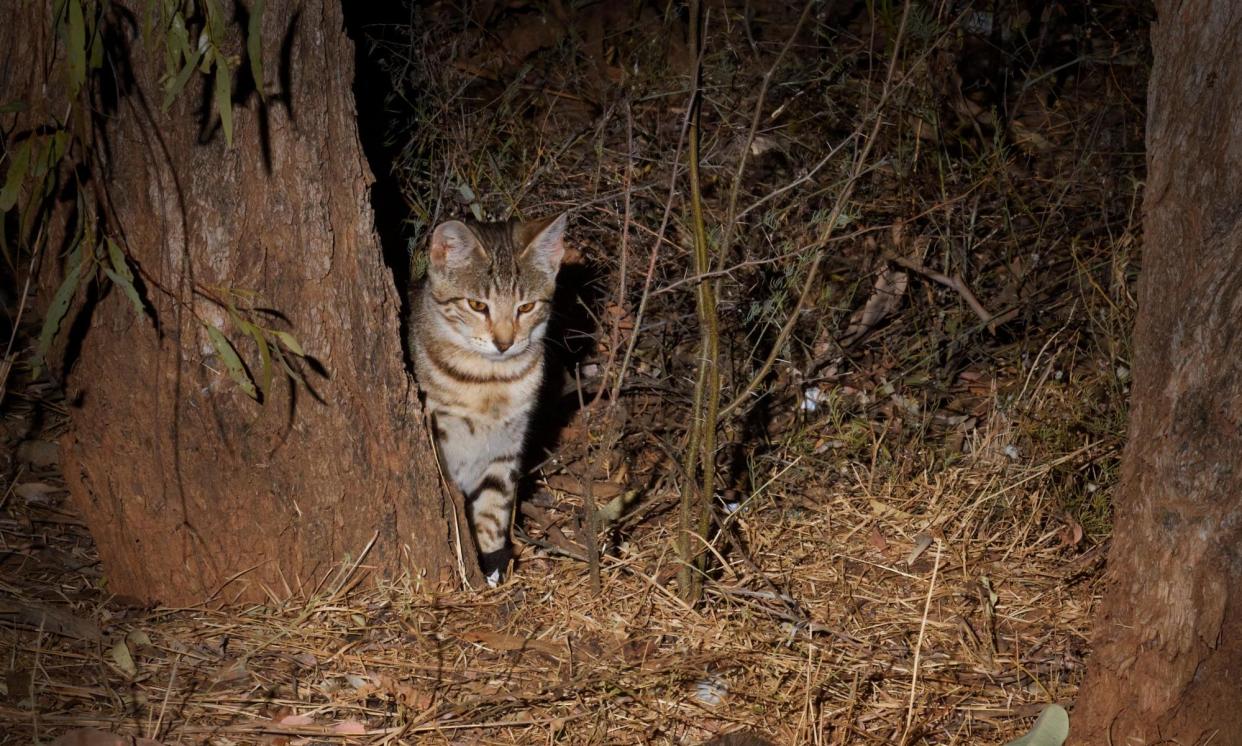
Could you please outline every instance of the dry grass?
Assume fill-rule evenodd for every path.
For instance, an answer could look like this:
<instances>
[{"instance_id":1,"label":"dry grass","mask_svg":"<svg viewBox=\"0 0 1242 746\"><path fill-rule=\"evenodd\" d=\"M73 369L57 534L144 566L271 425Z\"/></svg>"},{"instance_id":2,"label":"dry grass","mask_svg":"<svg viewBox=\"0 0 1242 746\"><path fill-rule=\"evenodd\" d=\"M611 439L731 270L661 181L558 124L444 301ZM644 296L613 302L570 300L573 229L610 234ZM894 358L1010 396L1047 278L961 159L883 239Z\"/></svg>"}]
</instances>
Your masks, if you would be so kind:
<instances>
[{"instance_id":1,"label":"dry grass","mask_svg":"<svg viewBox=\"0 0 1242 746\"><path fill-rule=\"evenodd\" d=\"M574 12L570 30L532 23L532 10L516 2L472 24L450 7L419 12L414 30L384 30L378 50L395 77L397 172L412 210L407 235L414 247L436 221L472 210L497 217L573 207L574 239L585 263L571 274L580 304L567 306L565 359L575 372L564 403L596 402L567 423L527 505L518 575L497 591L443 591L367 584L364 561L325 579L316 597L242 609L140 609L109 596L86 529L64 510L55 466L19 465L3 499L0 620L6 679L0 714L12 742L44 741L86 725L173 743L464 743L689 744L748 725L782 744L998 744L1023 732L1044 702L1072 703L1082 671L1110 519L1108 503L1124 432L1137 234L1145 51L1134 41L1145 20L1118 10L1071 19L1054 3L1039 44L1010 43L989 57L961 33L981 17L931 2L911 13L888 99L881 92L901 13L827 15L816 10L795 37L801 5L711 6L703 65L705 210L718 261L726 403L761 368L818 255L823 266L769 376L722 426L720 505L709 548L715 559L702 604L690 608L676 596L676 484L694 368L695 329L681 138L688 98L683 18L643 4L597 4ZM638 496L628 513L602 533L601 593L595 594L584 561L583 484L602 502L619 489ZM47 397L6 413L10 442L48 437ZM985 113L998 76L988 61L1002 67L1012 124L998 133ZM838 218L832 212L876 115L882 123ZM762 79L772 79L752 134ZM741 154L748 160L730 206ZM1019 29L1018 15L992 21Z\"/></svg>"}]
</instances>

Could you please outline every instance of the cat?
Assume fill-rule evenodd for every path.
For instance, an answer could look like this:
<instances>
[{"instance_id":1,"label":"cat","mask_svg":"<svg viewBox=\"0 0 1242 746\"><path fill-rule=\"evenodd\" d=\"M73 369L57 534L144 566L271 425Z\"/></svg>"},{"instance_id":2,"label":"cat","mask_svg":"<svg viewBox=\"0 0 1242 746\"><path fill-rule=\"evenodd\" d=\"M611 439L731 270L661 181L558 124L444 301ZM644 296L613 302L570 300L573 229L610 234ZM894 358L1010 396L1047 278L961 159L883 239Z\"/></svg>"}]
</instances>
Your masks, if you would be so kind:
<instances>
[{"instance_id":1,"label":"cat","mask_svg":"<svg viewBox=\"0 0 1242 746\"><path fill-rule=\"evenodd\" d=\"M411 298L410 343L415 372L426 402L444 469L467 499L467 513L479 552L479 564L490 586L498 585L512 559L509 532L529 419L542 383L545 364L543 343L564 251L565 214L534 221L483 222L450 220L437 226L430 237L427 273Z\"/></svg>"}]
</instances>

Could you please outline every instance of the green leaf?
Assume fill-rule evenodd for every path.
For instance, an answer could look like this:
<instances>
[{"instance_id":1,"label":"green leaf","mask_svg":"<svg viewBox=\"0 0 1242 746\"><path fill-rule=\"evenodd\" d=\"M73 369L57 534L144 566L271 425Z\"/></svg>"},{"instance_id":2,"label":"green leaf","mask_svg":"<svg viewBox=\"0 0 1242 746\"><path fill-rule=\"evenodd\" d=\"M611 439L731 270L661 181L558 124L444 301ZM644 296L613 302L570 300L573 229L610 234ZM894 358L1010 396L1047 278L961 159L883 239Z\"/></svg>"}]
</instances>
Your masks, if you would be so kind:
<instances>
[{"instance_id":1,"label":"green leaf","mask_svg":"<svg viewBox=\"0 0 1242 746\"><path fill-rule=\"evenodd\" d=\"M291 333L282 331L275 331L273 332L282 344L292 353L300 357L305 357L305 353L302 347L296 338Z\"/></svg>"},{"instance_id":2,"label":"green leaf","mask_svg":"<svg viewBox=\"0 0 1242 746\"><path fill-rule=\"evenodd\" d=\"M67 150L70 139L68 131L61 129L49 138L49 143L47 161L49 170L53 169L57 166Z\"/></svg>"},{"instance_id":3,"label":"green leaf","mask_svg":"<svg viewBox=\"0 0 1242 746\"><path fill-rule=\"evenodd\" d=\"M141 31L141 38L150 44L156 23L156 19L159 8L156 0L147 0Z\"/></svg>"},{"instance_id":4,"label":"green leaf","mask_svg":"<svg viewBox=\"0 0 1242 746\"><path fill-rule=\"evenodd\" d=\"M1066 711L1060 705L1053 703L1046 707L1027 734L1009 743L1005 746L1061 746L1068 737L1069 733L1069 717Z\"/></svg>"},{"instance_id":5,"label":"green leaf","mask_svg":"<svg viewBox=\"0 0 1242 746\"><path fill-rule=\"evenodd\" d=\"M110 651L110 656L118 668L129 677L135 676L137 672L137 667L134 661L130 650L125 640L121 639L114 645Z\"/></svg>"},{"instance_id":6,"label":"green leaf","mask_svg":"<svg viewBox=\"0 0 1242 746\"><path fill-rule=\"evenodd\" d=\"M70 258L70 267L64 279L54 295L52 301L47 310L41 330L36 349L34 365L34 376L38 376L41 370L42 364L67 312L80 281L81 271L84 264L80 243Z\"/></svg>"},{"instance_id":7,"label":"green leaf","mask_svg":"<svg viewBox=\"0 0 1242 746\"><path fill-rule=\"evenodd\" d=\"M201 33L200 40L201 60L199 64L199 71L205 76L210 73L215 62L223 57L218 48L206 42L206 35Z\"/></svg>"},{"instance_id":8,"label":"green leaf","mask_svg":"<svg viewBox=\"0 0 1242 746\"><path fill-rule=\"evenodd\" d=\"M105 274L116 284L120 287L135 309L136 313L140 316L145 315L145 308L139 295L133 283L133 274L126 260L125 254L113 240L108 238L106 242L112 270L105 269Z\"/></svg>"},{"instance_id":9,"label":"green leaf","mask_svg":"<svg viewBox=\"0 0 1242 746\"><path fill-rule=\"evenodd\" d=\"M207 329L210 340L217 353L223 362L229 375L242 391L253 399L258 398L254 383L247 374L236 351L218 328L213 325L206 324Z\"/></svg>"},{"instance_id":10,"label":"green leaf","mask_svg":"<svg viewBox=\"0 0 1242 746\"><path fill-rule=\"evenodd\" d=\"M63 156L68 143L68 133L64 130L58 130L54 134L40 137L37 141L37 149L32 149L32 155L30 161L30 175L37 180L41 180L48 172L53 170Z\"/></svg>"},{"instance_id":11,"label":"green leaf","mask_svg":"<svg viewBox=\"0 0 1242 746\"><path fill-rule=\"evenodd\" d=\"M262 379L260 391L264 394L264 401L270 396L273 373L273 366L268 343L262 331L253 324L247 324L247 330L256 343L259 351L262 368Z\"/></svg>"},{"instance_id":12,"label":"green leaf","mask_svg":"<svg viewBox=\"0 0 1242 746\"><path fill-rule=\"evenodd\" d=\"M190 46L188 33L183 15L178 11L173 14L165 42L177 62L188 59L194 54Z\"/></svg>"},{"instance_id":13,"label":"green leaf","mask_svg":"<svg viewBox=\"0 0 1242 746\"><path fill-rule=\"evenodd\" d=\"M231 75L227 64L222 57L217 56L215 79L215 100L228 148L232 146L233 125L231 97Z\"/></svg>"},{"instance_id":14,"label":"green leaf","mask_svg":"<svg viewBox=\"0 0 1242 746\"><path fill-rule=\"evenodd\" d=\"M15 206L21 185L25 178L29 164L31 147L31 140L27 139L20 147L10 163L3 188L0 191L0 212L6 212Z\"/></svg>"},{"instance_id":15,"label":"green leaf","mask_svg":"<svg viewBox=\"0 0 1242 746\"><path fill-rule=\"evenodd\" d=\"M202 55L202 51L196 51L187 61L176 77L169 80L165 87L165 96L162 105L162 110L166 112L179 95L191 76Z\"/></svg>"},{"instance_id":16,"label":"green leaf","mask_svg":"<svg viewBox=\"0 0 1242 746\"><path fill-rule=\"evenodd\" d=\"M261 33L262 19L265 8L265 0L254 0L250 13L247 32L247 55L256 90L261 100L264 100L264 80L262 54Z\"/></svg>"},{"instance_id":17,"label":"green leaf","mask_svg":"<svg viewBox=\"0 0 1242 746\"><path fill-rule=\"evenodd\" d=\"M288 376L299 384L305 385L305 383L297 371L290 366L280 348L273 346L270 351L275 355L277 360Z\"/></svg>"},{"instance_id":18,"label":"green leaf","mask_svg":"<svg viewBox=\"0 0 1242 746\"><path fill-rule=\"evenodd\" d=\"M27 106L25 102L19 100L15 100L0 106L0 114L14 113L26 110Z\"/></svg>"},{"instance_id":19,"label":"green leaf","mask_svg":"<svg viewBox=\"0 0 1242 746\"><path fill-rule=\"evenodd\" d=\"M86 80L87 58L86 54L85 23L81 4L81 0L70 0L68 8L68 29L67 50L70 97L75 99Z\"/></svg>"},{"instance_id":20,"label":"green leaf","mask_svg":"<svg viewBox=\"0 0 1242 746\"><path fill-rule=\"evenodd\" d=\"M90 54L89 65L92 70L96 70L101 68L103 63L103 45L101 36L98 32L97 23L93 24L97 27L91 31Z\"/></svg>"},{"instance_id":21,"label":"green leaf","mask_svg":"<svg viewBox=\"0 0 1242 746\"><path fill-rule=\"evenodd\" d=\"M124 277L110 269L104 267L104 272L107 277L120 287L133 306L137 315L142 316L145 312L141 299L136 290L131 280Z\"/></svg>"},{"instance_id":22,"label":"green leaf","mask_svg":"<svg viewBox=\"0 0 1242 746\"><path fill-rule=\"evenodd\" d=\"M223 46L225 33L224 24L225 20L218 3L217 0L207 0L205 5L207 18L207 31L209 40L213 46L219 48Z\"/></svg>"}]
</instances>

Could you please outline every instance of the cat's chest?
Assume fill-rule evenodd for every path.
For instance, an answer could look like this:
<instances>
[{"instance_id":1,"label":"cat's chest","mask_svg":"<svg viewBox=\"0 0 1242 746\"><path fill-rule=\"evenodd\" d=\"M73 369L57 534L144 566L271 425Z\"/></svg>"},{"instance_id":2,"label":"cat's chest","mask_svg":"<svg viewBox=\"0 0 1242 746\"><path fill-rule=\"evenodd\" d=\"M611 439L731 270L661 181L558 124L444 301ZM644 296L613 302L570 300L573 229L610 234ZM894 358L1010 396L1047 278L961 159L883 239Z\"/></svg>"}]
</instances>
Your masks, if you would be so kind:
<instances>
[{"instance_id":1,"label":"cat's chest","mask_svg":"<svg viewBox=\"0 0 1242 746\"><path fill-rule=\"evenodd\" d=\"M536 400L541 379L541 365L517 379L510 380L459 382L428 393L433 404L438 409L480 422L501 422L524 416L531 408Z\"/></svg>"},{"instance_id":2,"label":"cat's chest","mask_svg":"<svg viewBox=\"0 0 1242 746\"><path fill-rule=\"evenodd\" d=\"M484 419L504 420L524 411L528 408L534 392L527 392L524 384L520 382L505 385L487 384L476 385L464 391L463 403L466 409Z\"/></svg>"}]
</instances>

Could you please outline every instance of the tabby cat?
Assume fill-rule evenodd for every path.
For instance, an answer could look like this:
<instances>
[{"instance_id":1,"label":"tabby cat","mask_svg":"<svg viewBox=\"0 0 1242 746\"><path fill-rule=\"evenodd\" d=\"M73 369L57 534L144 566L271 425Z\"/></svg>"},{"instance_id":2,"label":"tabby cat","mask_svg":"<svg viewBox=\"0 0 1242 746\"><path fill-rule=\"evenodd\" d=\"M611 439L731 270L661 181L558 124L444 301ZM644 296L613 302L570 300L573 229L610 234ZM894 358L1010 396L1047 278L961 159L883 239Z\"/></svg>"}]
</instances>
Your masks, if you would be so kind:
<instances>
[{"instance_id":1,"label":"tabby cat","mask_svg":"<svg viewBox=\"0 0 1242 746\"><path fill-rule=\"evenodd\" d=\"M510 559L509 531L524 443L544 370L543 340L550 315L556 279L564 253L565 214L536 221L494 223L447 221L436 227L430 240L428 273L412 298L409 331L415 370L427 404L444 467L466 497L469 517L480 554L480 565L490 585L497 585Z\"/></svg>"}]
</instances>

